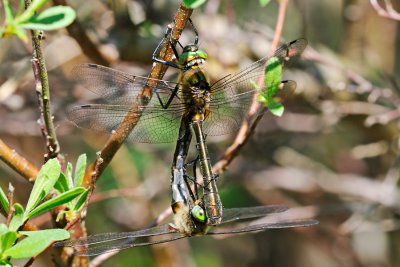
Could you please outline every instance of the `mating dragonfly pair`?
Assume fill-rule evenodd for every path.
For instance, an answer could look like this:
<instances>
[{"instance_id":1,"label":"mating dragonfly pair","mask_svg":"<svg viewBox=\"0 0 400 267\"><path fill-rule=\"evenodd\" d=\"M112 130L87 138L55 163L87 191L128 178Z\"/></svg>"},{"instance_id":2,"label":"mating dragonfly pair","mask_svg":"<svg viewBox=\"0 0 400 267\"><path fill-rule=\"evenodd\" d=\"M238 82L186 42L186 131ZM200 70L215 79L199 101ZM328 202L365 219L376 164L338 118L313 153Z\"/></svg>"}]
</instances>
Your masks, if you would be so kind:
<instances>
[{"instance_id":1,"label":"mating dragonfly pair","mask_svg":"<svg viewBox=\"0 0 400 267\"><path fill-rule=\"evenodd\" d=\"M167 242L190 236L210 234L223 234L251 232L274 228L283 228L315 225L318 221L310 219L295 221L282 221L271 223L237 225L232 228L221 228L221 224L260 217L287 210L285 206L264 206L243 208L223 209L216 185L216 176L213 172L205 141L205 136L226 134L238 129L255 95L263 93L271 99L280 94L282 95L295 89L296 83L292 81L284 81L277 92L265 92L269 87L261 89L255 84L264 74L265 66L272 59L280 69L288 58L301 54L307 45L306 39L298 39L278 48L272 57L266 57L252 64L234 75L227 75L211 85L202 66L208 55L198 48L198 34L193 24L189 19L196 35L194 43L184 47L178 42L183 51L180 55L172 41L172 33L166 35L157 47L153 55L153 61L180 69L180 75L177 83L132 75L94 64L86 64L74 68L74 77L96 95L102 103L79 105L68 109L68 119L80 127L111 132L120 124L145 86L151 87L156 96L152 98L146 106L139 106L137 116L141 117L127 139L136 142L159 143L177 140L172 167L171 187L172 191L172 209L174 213L174 223L162 225L134 232L101 234L78 240L59 242L58 246L62 245L75 247L79 255L94 255L127 248ZM186 174L186 159L193 134L195 136L198 155L197 160L203 180L201 184ZM164 40L168 37L176 59L176 61L165 61L156 57ZM149 241L149 237L158 237L158 240Z\"/></svg>"}]
</instances>

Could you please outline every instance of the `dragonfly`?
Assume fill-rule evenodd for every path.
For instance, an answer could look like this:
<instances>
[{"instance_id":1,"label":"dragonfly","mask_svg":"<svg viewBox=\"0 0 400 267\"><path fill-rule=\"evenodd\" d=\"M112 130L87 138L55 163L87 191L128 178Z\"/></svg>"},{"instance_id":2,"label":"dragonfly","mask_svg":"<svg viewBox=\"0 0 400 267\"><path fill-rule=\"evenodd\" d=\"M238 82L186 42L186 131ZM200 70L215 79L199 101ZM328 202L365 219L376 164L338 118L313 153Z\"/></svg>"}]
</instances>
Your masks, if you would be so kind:
<instances>
[{"instance_id":1,"label":"dragonfly","mask_svg":"<svg viewBox=\"0 0 400 267\"><path fill-rule=\"evenodd\" d=\"M136 231L130 232L108 233L92 235L85 238L56 242L53 246L60 247L70 247L74 248L74 254L82 256L93 256L111 252L115 252L134 247L154 245L173 241L194 236L211 235L218 235L237 234L264 231L270 229L274 229L300 227L308 227L318 224L318 220L308 219L260 223L249 222L244 224L238 224L234 226L217 227L209 226L192 219L187 212L187 218L180 218L184 219L187 227L195 229L190 235L177 229L175 224L164 224ZM288 207L281 205L270 205L268 206L262 206L239 208L225 209L223 219L221 225L228 225L234 222L252 219L265 216L274 213L280 213L286 211Z\"/></svg>"},{"instance_id":2,"label":"dragonfly","mask_svg":"<svg viewBox=\"0 0 400 267\"><path fill-rule=\"evenodd\" d=\"M175 61L165 61L157 58L158 51L167 35L158 45L153 55L153 61L176 68L180 71L178 82L154 79L130 74L95 64L84 64L74 68L73 75L81 84L97 96L96 103L73 106L67 110L67 118L77 126L94 130L110 132L116 129L136 101L143 87L147 86L152 88L156 96L150 99L147 105L138 107L139 121L129 135L127 139L134 142L153 143L162 143L176 141L176 145L172 167L171 187L172 191L172 208L175 214L183 207L187 207L190 191L184 178L184 167L192 137L194 134L200 165L200 170L203 177L203 194L202 198L207 225L214 226L220 224L223 220L223 209L216 183L216 176L212 171L210 159L205 140L207 136L220 135L230 133L238 129L254 97L261 89L253 84L263 76L265 64L272 58L266 56L235 74L225 76L211 84L203 66L207 58L207 53L198 47L198 32L190 20L196 35L195 42L184 47L178 42L183 50L180 55L172 42L172 31L169 37L169 41L175 55ZM307 41L303 39L298 39L281 46L276 50L272 57L282 64L291 57L300 55L307 45ZM293 91L297 84L292 81L285 81L279 93Z\"/></svg>"}]
</instances>

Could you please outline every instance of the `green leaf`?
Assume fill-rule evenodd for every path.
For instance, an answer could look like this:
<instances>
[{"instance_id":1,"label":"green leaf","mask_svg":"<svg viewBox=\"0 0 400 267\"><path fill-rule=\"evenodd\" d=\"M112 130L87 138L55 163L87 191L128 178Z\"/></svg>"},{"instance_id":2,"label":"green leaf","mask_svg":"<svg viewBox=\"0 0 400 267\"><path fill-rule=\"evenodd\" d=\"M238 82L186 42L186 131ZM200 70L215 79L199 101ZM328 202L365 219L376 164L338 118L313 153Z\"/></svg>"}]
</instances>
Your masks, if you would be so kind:
<instances>
[{"instance_id":1,"label":"green leaf","mask_svg":"<svg viewBox=\"0 0 400 267\"><path fill-rule=\"evenodd\" d=\"M270 2L270 0L259 0L260 6L263 7L267 6Z\"/></svg>"},{"instance_id":2,"label":"green leaf","mask_svg":"<svg viewBox=\"0 0 400 267\"><path fill-rule=\"evenodd\" d=\"M206 2L206 0L183 0L184 7L185 6L189 8L194 9L200 6Z\"/></svg>"},{"instance_id":3,"label":"green leaf","mask_svg":"<svg viewBox=\"0 0 400 267\"><path fill-rule=\"evenodd\" d=\"M6 195L0 186L0 203L4 210L7 215L9 211L9 203Z\"/></svg>"},{"instance_id":4,"label":"green leaf","mask_svg":"<svg viewBox=\"0 0 400 267\"><path fill-rule=\"evenodd\" d=\"M9 257L16 259L27 258L32 257L40 253L49 246L52 242L61 240L68 239L70 236L69 232L63 229L46 229L48 230L34 231L20 231L19 233L27 236L22 240L12 247L4 252L2 256Z\"/></svg>"},{"instance_id":5,"label":"green leaf","mask_svg":"<svg viewBox=\"0 0 400 267\"><path fill-rule=\"evenodd\" d=\"M18 23L22 23L28 20L33 16L34 16L35 12L48 2L48 0L33 0L26 10L19 16L16 18L16 22Z\"/></svg>"},{"instance_id":6,"label":"green leaf","mask_svg":"<svg viewBox=\"0 0 400 267\"><path fill-rule=\"evenodd\" d=\"M2 259L4 260L0 260L0 267L13 267L13 265L6 259Z\"/></svg>"},{"instance_id":7,"label":"green leaf","mask_svg":"<svg viewBox=\"0 0 400 267\"><path fill-rule=\"evenodd\" d=\"M46 163L41 169L35 182L27 204L26 209L26 213L30 213L38 204L51 190L58 179L60 175L61 168L59 163L57 159L49 159Z\"/></svg>"},{"instance_id":8,"label":"green leaf","mask_svg":"<svg viewBox=\"0 0 400 267\"><path fill-rule=\"evenodd\" d=\"M1 234L0 237L0 255L5 251L11 247L12 247L16 240L18 236L16 232L15 231L11 231L7 230Z\"/></svg>"},{"instance_id":9,"label":"green leaf","mask_svg":"<svg viewBox=\"0 0 400 267\"><path fill-rule=\"evenodd\" d=\"M66 6L56 6L47 9L41 13L33 16L19 25L25 29L42 30L54 30L58 29L63 28L69 25L75 20L76 14L74 10L70 7Z\"/></svg>"},{"instance_id":10,"label":"green leaf","mask_svg":"<svg viewBox=\"0 0 400 267\"><path fill-rule=\"evenodd\" d=\"M24 208L18 203L13 204L14 212L11 219L9 227L9 229L13 231L17 231L23 224L25 220L24 215Z\"/></svg>"},{"instance_id":11,"label":"green leaf","mask_svg":"<svg viewBox=\"0 0 400 267\"><path fill-rule=\"evenodd\" d=\"M13 24L14 18L13 10L11 5L10 4L8 0L4 1L3 0L4 6L5 16L5 20L6 24Z\"/></svg>"},{"instance_id":12,"label":"green leaf","mask_svg":"<svg viewBox=\"0 0 400 267\"><path fill-rule=\"evenodd\" d=\"M268 110L274 115L280 117L283 115L284 111L284 107L281 103L275 102L270 102L268 106Z\"/></svg>"},{"instance_id":13,"label":"green leaf","mask_svg":"<svg viewBox=\"0 0 400 267\"><path fill-rule=\"evenodd\" d=\"M81 187L77 187L61 194L43 203L29 213L27 217L29 219L40 214L48 211L58 206L62 205L71 201L81 194L85 191L85 188Z\"/></svg>"},{"instance_id":14,"label":"green leaf","mask_svg":"<svg viewBox=\"0 0 400 267\"><path fill-rule=\"evenodd\" d=\"M86 154L83 154L79 156L77 162L76 162L74 178L74 186L77 187L82 185L82 182L84 178L86 167L87 158Z\"/></svg>"},{"instance_id":15,"label":"green leaf","mask_svg":"<svg viewBox=\"0 0 400 267\"><path fill-rule=\"evenodd\" d=\"M74 186L74 185L72 177L72 173L73 167L71 163L69 161L67 164L67 170L66 168L65 176L66 176L69 188L73 188Z\"/></svg>"},{"instance_id":16,"label":"green leaf","mask_svg":"<svg viewBox=\"0 0 400 267\"><path fill-rule=\"evenodd\" d=\"M6 226L3 222L3 224L0 224L0 237L2 235L8 231L8 229L7 224Z\"/></svg>"},{"instance_id":17,"label":"green leaf","mask_svg":"<svg viewBox=\"0 0 400 267\"><path fill-rule=\"evenodd\" d=\"M278 90L281 83L282 73L282 69L283 67L281 61L276 57L272 57L267 61L265 69L265 73L264 82L266 90L266 98L269 100L274 96Z\"/></svg>"},{"instance_id":18,"label":"green leaf","mask_svg":"<svg viewBox=\"0 0 400 267\"><path fill-rule=\"evenodd\" d=\"M79 211L82 207L86 201L86 200L88 196L89 190L89 188L87 188L84 193L82 193L78 200L73 208L74 211Z\"/></svg>"},{"instance_id":19,"label":"green leaf","mask_svg":"<svg viewBox=\"0 0 400 267\"><path fill-rule=\"evenodd\" d=\"M69 190L70 189L69 186L68 181L65 175L61 172L59 178L55 184L54 187L59 193L63 193Z\"/></svg>"}]
</instances>

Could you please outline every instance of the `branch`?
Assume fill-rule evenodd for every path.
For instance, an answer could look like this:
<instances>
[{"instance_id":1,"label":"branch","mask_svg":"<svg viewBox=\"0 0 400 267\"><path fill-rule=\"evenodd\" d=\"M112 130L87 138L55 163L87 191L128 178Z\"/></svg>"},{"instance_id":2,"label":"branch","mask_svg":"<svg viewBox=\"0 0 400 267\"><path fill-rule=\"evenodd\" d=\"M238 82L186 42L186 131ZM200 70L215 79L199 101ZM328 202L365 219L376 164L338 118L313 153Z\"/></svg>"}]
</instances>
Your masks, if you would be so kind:
<instances>
[{"instance_id":1,"label":"branch","mask_svg":"<svg viewBox=\"0 0 400 267\"><path fill-rule=\"evenodd\" d=\"M27 180L31 182L33 182L36 178L38 173L38 169L31 163L23 157L17 153L14 149L9 148L0 138L0 159L5 162L8 166L14 170Z\"/></svg>"},{"instance_id":2,"label":"branch","mask_svg":"<svg viewBox=\"0 0 400 267\"><path fill-rule=\"evenodd\" d=\"M225 170L230 163L238 154L242 148L249 139L258 123L261 119L264 113L259 113L259 104L256 97L254 98L249 111L246 116L238 133L234 141L230 147L226 150L222 157L213 167L213 172L220 173ZM288 3L288 0L283 0L278 3L280 3L279 12L276 25L274 38L271 47L271 54L275 51L279 44L281 38L284 21ZM261 77L258 82L259 86L263 88L263 83L264 77Z\"/></svg>"},{"instance_id":3,"label":"branch","mask_svg":"<svg viewBox=\"0 0 400 267\"><path fill-rule=\"evenodd\" d=\"M55 158L58 154L60 149L57 139L53 122L53 117L51 112L50 99L50 95L48 77L43 53L41 45L41 41L43 37L41 31L35 30L31 30L33 54L32 59L32 67L34 75L36 92L38 96L38 100L41 117L41 127L42 133L46 141L47 152L45 155L45 159ZM31 4L31 0L25 0L25 9Z\"/></svg>"}]
</instances>

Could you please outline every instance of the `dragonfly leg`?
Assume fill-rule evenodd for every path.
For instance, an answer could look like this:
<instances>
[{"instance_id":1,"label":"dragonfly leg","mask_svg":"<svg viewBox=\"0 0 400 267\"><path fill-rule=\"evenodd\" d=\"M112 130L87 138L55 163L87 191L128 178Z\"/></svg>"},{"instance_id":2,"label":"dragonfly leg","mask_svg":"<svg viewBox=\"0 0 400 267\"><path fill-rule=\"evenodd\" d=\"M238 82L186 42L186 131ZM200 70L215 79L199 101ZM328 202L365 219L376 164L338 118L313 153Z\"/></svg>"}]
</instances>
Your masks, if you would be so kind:
<instances>
[{"instance_id":1,"label":"dragonfly leg","mask_svg":"<svg viewBox=\"0 0 400 267\"><path fill-rule=\"evenodd\" d=\"M168 100L166 104L164 104L158 92L156 90L156 95L163 109L167 109L171 103L174 97L177 97L177 93L179 89L178 85L177 85L172 92L172 93Z\"/></svg>"},{"instance_id":2,"label":"dragonfly leg","mask_svg":"<svg viewBox=\"0 0 400 267\"><path fill-rule=\"evenodd\" d=\"M168 33L169 29L167 29L163 38L159 43L153 53L152 58L153 61L161 64L169 66L175 68L180 69L180 67L175 63L171 61L168 61L158 58L158 56L161 50L162 46L168 35ZM176 58L179 58L179 55L178 55L175 47L171 41L170 39L169 41L170 43Z\"/></svg>"}]
</instances>

